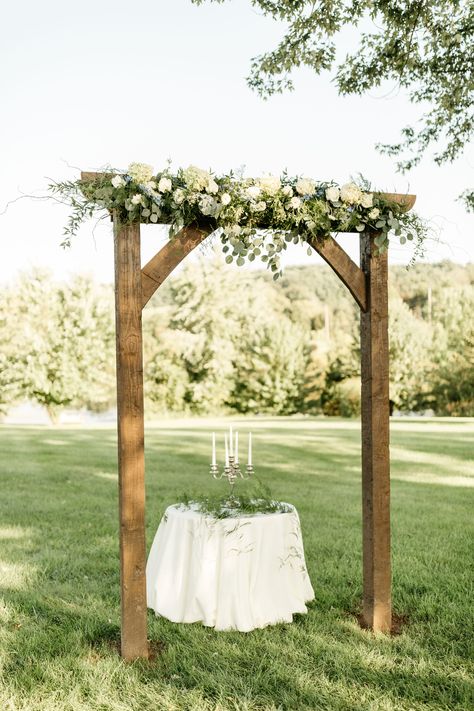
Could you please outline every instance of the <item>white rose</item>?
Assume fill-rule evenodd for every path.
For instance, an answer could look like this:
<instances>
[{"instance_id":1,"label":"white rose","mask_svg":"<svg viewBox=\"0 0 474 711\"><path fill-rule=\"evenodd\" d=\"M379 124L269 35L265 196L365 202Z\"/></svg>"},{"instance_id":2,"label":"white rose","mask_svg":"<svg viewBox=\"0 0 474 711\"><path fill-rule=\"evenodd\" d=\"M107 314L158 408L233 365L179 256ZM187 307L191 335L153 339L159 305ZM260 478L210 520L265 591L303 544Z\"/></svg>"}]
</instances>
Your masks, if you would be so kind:
<instances>
[{"instance_id":1,"label":"white rose","mask_svg":"<svg viewBox=\"0 0 474 711\"><path fill-rule=\"evenodd\" d=\"M173 194L173 198L175 202L177 205L181 204L184 200L185 195L183 190L179 188L175 190Z\"/></svg>"},{"instance_id":2,"label":"white rose","mask_svg":"<svg viewBox=\"0 0 474 711\"><path fill-rule=\"evenodd\" d=\"M263 212L265 211L267 207L267 203L265 201L261 201L257 203L256 204L254 208L256 212Z\"/></svg>"},{"instance_id":3,"label":"white rose","mask_svg":"<svg viewBox=\"0 0 474 711\"><path fill-rule=\"evenodd\" d=\"M363 193L363 194L360 201L361 206L365 208L371 208L373 205L373 194L371 193Z\"/></svg>"},{"instance_id":4,"label":"white rose","mask_svg":"<svg viewBox=\"0 0 474 711\"><path fill-rule=\"evenodd\" d=\"M378 208L374 208L369 212L368 216L371 220L375 220L379 217L380 213L380 211Z\"/></svg>"},{"instance_id":5,"label":"white rose","mask_svg":"<svg viewBox=\"0 0 474 711\"><path fill-rule=\"evenodd\" d=\"M239 236L242 231L242 229L240 225L236 224L234 225L229 227L226 231L232 236Z\"/></svg>"},{"instance_id":6,"label":"white rose","mask_svg":"<svg viewBox=\"0 0 474 711\"><path fill-rule=\"evenodd\" d=\"M137 205L142 203L142 195L138 194L134 194L131 199L131 203L134 205Z\"/></svg>"},{"instance_id":7,"label":"white rose","mask_svg":"<svg viewBox=\"0 0 474 711\"><path fill-rule=\"evenodd\" d=\"M291 198L289 204L292 209L297 209L301 206L302 202L300 198L295 196L296 197Z\"/></svg>"},{"instance_id":8,"label":"white rose","mask_svg":"<svg viewBox=\"0 0 474 711\"><path fill-rule=\"evenodd\" d=\"M280 190L281 186L281 182L279 178L275 176L269 176L258 179L258 184L263 191L269 195L274 195Z\"/></svg>"},{"instance_id":9,"label":"white rose","mask_svg":"<svg viewBox=\"0 0 474 711\"><path fill-rule=\"evenodd\" d=\"M125 185L125 181L120 175L116 175L112 178L111 182L113 187L115 188L119 188Z\"/></svg>"},{"instance_id":10,"label":"white rose","mask_svg":"<svg viewBox=\"0 0 474 711\"><path fill-rule=\"evenodd\" d=\"M146 183L150 181L153 177L153 167L147 164L139 163L131 163L128 168L128 175L136 182L140 184Z\"/></svg>"},{"instance_id":11,"label":"white rose","mask_svg":"<svg viewBox=\"0 0 474 711\"><path fill-rule=\"evenodd\" d=\"M247 188L247 193L250 198L255 199L260 195L261 191L260 187L256 185L253 185Z\"/></svg>"},{"instance_id":12,"label":"white rose","mask_svg":"<svg viewBox=\"0 0 474 711\"><path fill-rule=\"evenodd\" d=\"M162 193L167 192L169 192L172 188L172 183L171 179L166 177L162 177L159 182L158 185L158 191Z\"/></svg>"},{"instance_id":13,"label":"white rose","mask_svg":"<svg viewBox=\"0 0 474 711\"><path fill-rule=\"evenodd\" d=\"M293 190L292 186L288 185L284 186L282 191L285 196L287 197L291 197L293 194Z\"/></svg>"},{"instance_id":14,"label":"white rose","mask_svg":"<svg viewBox=\"0 0 474 711\"><path fill-rule=\"evenodd\" d=\"M296 184L296 191L301 195L309 195L314 193L316 187L316 183L312 180L307 178L300 178Z\"/></svg>"},{"instance_id":15,"label":"white rose","mask_svg":"<svg viewBox=\"0 0 474 711\"><path fill-rule=\"evenodd\" d=\"M351 204L359 204L362 198L363 193L359 187L354 183L347 183L341 187L340 192L341 201Z\"/></svg>"},{"instance_id":16,"label":"white rose","mask_svg":"<svg viewBox=\"0 0 474 711\"><path fill-rule=\"evenodd\" d=\"M231 196L227 193L223 193L221 197L221 201L224 206L229 205L231 201Z\"/></svg>"},{"instance_id":17,"label":"white rose","mask_svg":"<svg viewBox=\"0 0 474 711\"><path fill-rule=\"evenodd\" d=\"M333 186L326 189L325 195L327 200L333 202L338 202L340 197L340 191L338 187Z\"/></svg>"},{"instance_id":18,"label":"white rose","mask_svg":"<svg viewBox=\"0 0 474 711\"><path fill-rule=\"evenodd\" d=\"M216 182L211 178L208 182L206 189L208 193L215 194L218 192L218 186Z\"/></svg>"}]
</instances>

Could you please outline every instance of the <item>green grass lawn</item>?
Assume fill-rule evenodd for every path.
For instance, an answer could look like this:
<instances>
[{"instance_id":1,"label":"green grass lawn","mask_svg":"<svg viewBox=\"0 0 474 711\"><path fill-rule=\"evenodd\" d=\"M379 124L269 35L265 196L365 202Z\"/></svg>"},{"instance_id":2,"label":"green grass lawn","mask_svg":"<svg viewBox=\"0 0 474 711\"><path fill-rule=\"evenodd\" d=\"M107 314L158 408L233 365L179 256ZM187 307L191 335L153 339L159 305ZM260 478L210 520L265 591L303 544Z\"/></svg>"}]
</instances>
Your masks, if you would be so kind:
<instances>
[{"instance_id":1,"label":"green grass lawn","mask_svg":"<svg viewBox=\"0 0 474 711\"><path fill-rule=\"evenodd\" d=\"M339 420L274 418L241 421L241 437L250 426L254 433L256 468L275 496L295 504L300 512L308 569L317 596L307 615L296 616L292 625L280 625L246 634L215 632L198 625L177 625L149 614L149 637L159 645L160 655L151 662L123 663L114 649L119 636L119 586L117 512L116 441L114 428L0 427L0 660L0 711L102 710L133 711L172 709L220 710L291 709L401 710L474 709L474 594L473 577L474 479L474 420L395 420L392 424L393 599L395 612L407 618L400 635L388 637L361 630L356 621L361 599L361 520L359 423ZM208 474L212 421L171 420L147 427L147 543L149 547L164 509L184 491L210 491L224 484L212 482Z\"/></svg>"}]
</instances>

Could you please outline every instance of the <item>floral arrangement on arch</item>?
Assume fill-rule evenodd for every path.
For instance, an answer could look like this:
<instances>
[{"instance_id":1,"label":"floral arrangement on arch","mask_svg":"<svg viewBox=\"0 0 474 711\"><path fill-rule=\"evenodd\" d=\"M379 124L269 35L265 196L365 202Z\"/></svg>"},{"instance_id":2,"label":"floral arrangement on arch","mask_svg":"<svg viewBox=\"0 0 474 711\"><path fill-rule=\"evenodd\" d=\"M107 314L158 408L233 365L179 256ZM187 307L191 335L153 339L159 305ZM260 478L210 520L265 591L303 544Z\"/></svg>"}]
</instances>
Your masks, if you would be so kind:
<instances>
[{"instance_id":1,"label":"floral arrangement on arch","mask_svg":"<svg viewBox=\"0 0 474 711\"><path fill-rule=\"evenodd\" d=\"M352 182L339 186L333 182L319 182L307 177L274 176L247 178L231 173L219 176L195 166L173 171L170 165L156 173L150 165L132 162L126 171L108 170L93 180L80 180L51 184L50 189L71 204L72 210L65 232L64 246L68 246L84 220L94 215L97 210L115 211L122 223L158 223L170 225L170 239L183 228L191 226L211 231L218 231L227 263L234 261L240 266L259 257L272 272L275 280L281 275L280 256L289 243L309 242L322 239L335 232L377 232L375 243L381 252L388 248L390 231L399 236L401 244L415 239L415 254L421 254L427 231L426 224L414 213L404 212L403 206L389 201L379 193L373 192L364 180L360 185Z\"/></svg>"}]
</instances>

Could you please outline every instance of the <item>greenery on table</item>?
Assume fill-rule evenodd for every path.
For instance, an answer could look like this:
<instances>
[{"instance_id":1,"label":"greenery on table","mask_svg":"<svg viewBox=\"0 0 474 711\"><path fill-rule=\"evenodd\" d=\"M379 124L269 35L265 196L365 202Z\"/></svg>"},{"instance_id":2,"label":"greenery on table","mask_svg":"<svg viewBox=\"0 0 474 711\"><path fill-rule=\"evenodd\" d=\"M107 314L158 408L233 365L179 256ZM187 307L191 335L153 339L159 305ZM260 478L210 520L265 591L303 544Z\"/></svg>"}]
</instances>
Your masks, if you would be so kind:
<instances>
[{"instance_id":1,"label":"greenery on table","mask_svg":"<svg viewBox=\"0 0 474 711\"><path fill-rule=\"evenodd\" d=\"M246 272L222 266L212 258L195 265L191 263L161 287L159 300L151 301L144 313L144 364L146 413L236 413L356 415L360 407L359 314L351 296L326 266L289 266L281 281L274 283L264 271ZM0 413L25 397L46 407L54 419L66 407L86 407L95 412L112 407L115 400L113 289L82 278L68 284L54 281L51 275L33 271L0 291ZM419 264L408 270L400 266L390 267L390 395L395 408L406 412L431 409L437 414L474 416L474 266L445 263Z\"/></svg>"},{"instance_id":2,"label":"greenery on table","mask_svg":"<svg viewBox=\"0 0 474 711\"><path fill-rule=\"evenodd\" d=\"M230 489L226 480L216 482L215 487L222 491L222 484L229 489L226 496L214 491L205 495L198 493L183 493L178 498L184 508L196 509L203 514L217 519L232 518L245 515L259 514L288 513L292 511L293 507L285 502L277 501L272 497L269 487L264 484L254 477L254 481L237 481L234 494L230 496Z\"/></svg>"},{"instance_id":3,"label":"greenery on table","mask_svg":"<svg viewBox=\"0 0 474 711\"><path fill-rule=\"evenodd\" d=\"M217 633L200 625L177 625L149 614L149 638L161 656L150 663L123 664L116 651L119 635L119 568L115 426L97 429L14 427L0 427L0 535L1 539L0 668L0 708L4 711L291 711L301 710L350 711L469 711L474 705L472 572L474 420L395 420L392 424L393 598L395 612L407 618L400 635L391 638L360 630L356 619L361 599L360 428L357 421L274 418L245 421L258 443L259 473L270 483L276 498L294 503L300 515L307 566L316 594L308 615L296 616L293 623L247 633ZM211 493L217 483L207 476L210 422L181 423L168 421L147 430L147 544L149 548L161 517L178 492L200 486Z\"/></svg>"},{"instance_id":4,"label":"greenery on table","mask_svg":"<svg viewBox=\"0 0 474 711\"><path fill-rule=\"evenodd\" d=\"M437 164L449 163L461 155L471 141L474 127L473 103L474 99L474 56L472 40L474 25L474 3L455 0L416 1L405 3L382 0L325 0L319 3L308 0L251 0L259 11L286 25L283 37L276 48L254 58L248 83L264 97L293 88L292 72L303 65L319 74L336 66L334 81L340 94L347 95L373 93L376 88L387 86L407 91L411 102L421 107L422 113L418 123L403 128L401 141L391 145L379 145L380 152L399 157L398 168L405 171L418 164L424 155L434 149L434 159ZM470 188L462 195L468 209L474 210L474 191ZM347 54L347 33L352 31L359 41ZM192 0L198 5L204 0Z\"/></svg>"},{"instance_id":5,"label":"greenery on table","mask_svg":"<svg viewBox=\"0 0 474 711\"><path fill-rule=\"evenodd\" d=\"M84 221L98 213L107 217L113 211L122 223L168 224L170 240L185 226L217 232L228 263L235 261L238 266L259 258L271 272L275 280L281 276L281 254L291 242L305 244L310 256L313 249L305 243L315 240L323 240L335 232L358 232L369 231L377 233L374 241L380 251L388 249L390 231L398 236L401 244L414 241L414 258L424 252L424 244L429 232L427 225L415 212L406 212L404 206L373 190L364 179L339 186L333 182L319 182L310 178L286 175L246 178L233 172L219 176L192 165L185 169L172 170L170 165L157 173L147 164L131 163L125 173L112 169L96 175L94 179L59 182L49 185L53 196L70 205L71 211L64 233L63 246L68 246Z\"/></svg>"}]
</instances>

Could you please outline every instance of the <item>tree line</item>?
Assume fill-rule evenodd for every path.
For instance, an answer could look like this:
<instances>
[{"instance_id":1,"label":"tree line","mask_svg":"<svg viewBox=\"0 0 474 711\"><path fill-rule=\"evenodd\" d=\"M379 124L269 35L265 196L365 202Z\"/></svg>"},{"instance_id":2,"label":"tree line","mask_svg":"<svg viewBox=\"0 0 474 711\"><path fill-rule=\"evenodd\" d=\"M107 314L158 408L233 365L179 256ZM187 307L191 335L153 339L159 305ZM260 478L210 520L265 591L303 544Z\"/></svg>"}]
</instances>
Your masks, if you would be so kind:
<instances>
[{"instance_id":1,"label":"tree line","mask_svg":"<svg viewBox=\"0 0 474 711\"><path fill-rule=\"evenodd\" d=\"M360 366L358 308L346 290L327 266L288 266L279 282L274 282L266 272L228 268L217 256L191 263L166 282L144 311L144 364L147 413L219 414L227 411L286 415L298 413L352 416L360 413ZM110 285L98 285L88 278L77 276L69 282L55 282L47 272L34 270L1 289L0 318L0 414L24 398L45 406L53 422L64 407L84 408L99 412L115 406L115 356L113 290ZM390 395L394 409L404 412L432 411L436 415L474 416L474 265L461 266L449 262L418 264L409 269L390 267Z\"/></svg>"}]
</instances>

